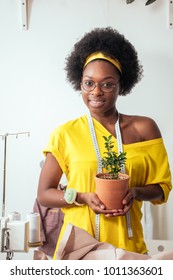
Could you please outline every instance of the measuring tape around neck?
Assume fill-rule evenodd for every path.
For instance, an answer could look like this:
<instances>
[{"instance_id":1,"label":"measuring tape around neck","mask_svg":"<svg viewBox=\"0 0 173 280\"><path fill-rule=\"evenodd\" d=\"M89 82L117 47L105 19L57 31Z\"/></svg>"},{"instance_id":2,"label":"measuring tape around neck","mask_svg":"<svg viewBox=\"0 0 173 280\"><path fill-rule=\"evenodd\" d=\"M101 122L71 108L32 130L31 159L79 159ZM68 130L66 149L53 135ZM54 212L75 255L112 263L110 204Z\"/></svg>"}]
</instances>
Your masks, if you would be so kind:
<instances>
[{"instance_id":1,"label":"measuring tape around neck","mask_svg":"<svg viewBox=\"0 0 173 280\"><path fill-rule=\"evenodd\" d=\"M98 162L98 167L97 172L100 173L102 172L101 157L97 139L96 136L95 130L92 118L89 112L88 114L88 122L93 143L97 158ZM119 115L118 113L118 118L116 124L115 123L115 128L117 140L118 148L118 153L123 152L122 140L121 135L119 123ZM100 230L100 215L98 214L96 214L95 227L95 237L99 242ZM126 215L127 229L128 233L128 237L130 238L134 235L133 234L131 226L130 212L129 211ZM121 168L121 172L124 173L125 173L125 166L124 164Z\"/></svg>"}]
</instances>

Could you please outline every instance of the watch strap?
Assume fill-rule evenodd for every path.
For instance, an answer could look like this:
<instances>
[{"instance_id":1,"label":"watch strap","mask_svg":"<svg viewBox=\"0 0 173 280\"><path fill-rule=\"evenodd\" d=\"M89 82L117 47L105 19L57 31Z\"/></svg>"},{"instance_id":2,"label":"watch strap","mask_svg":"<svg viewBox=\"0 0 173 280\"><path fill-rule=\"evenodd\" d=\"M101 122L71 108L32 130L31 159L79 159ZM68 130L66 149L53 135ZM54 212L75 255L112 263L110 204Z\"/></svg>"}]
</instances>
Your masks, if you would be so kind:
<instances>
[{"instance_id":1,"label":"watch strap","mask_svg":"<svg viewBox=\"0 0 173 280\"><path fill-rule=\"evenodd\" d=\"M85 204L78 203L76 200L77 196L77 193L75 189L74 188L70 188L66 190L64 194L64 197L65 201L69 204L73 204L73 203L78 206L81 206Z\"/></svg>"}]
</instances>

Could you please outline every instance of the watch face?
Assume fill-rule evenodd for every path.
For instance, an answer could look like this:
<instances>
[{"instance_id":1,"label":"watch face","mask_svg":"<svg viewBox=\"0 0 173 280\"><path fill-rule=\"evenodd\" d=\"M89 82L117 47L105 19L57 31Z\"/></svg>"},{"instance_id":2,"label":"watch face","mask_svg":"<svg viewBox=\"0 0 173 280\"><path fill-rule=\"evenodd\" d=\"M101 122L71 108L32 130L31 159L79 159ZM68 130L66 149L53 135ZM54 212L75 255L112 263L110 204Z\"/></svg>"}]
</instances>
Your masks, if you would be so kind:
<instances>
[{"instance_id":1,"label":"watch face","mask_svg":"<svg viewBox=\"0 0 173 280\"><path fill-rule=\"evenodd\" d=\"M67 189L64 195L64 198L66 202L70 204L74 203L74 202L76 198L76 190L72 188L68 188L70 189Z\"/></svg>"}]
</instances>

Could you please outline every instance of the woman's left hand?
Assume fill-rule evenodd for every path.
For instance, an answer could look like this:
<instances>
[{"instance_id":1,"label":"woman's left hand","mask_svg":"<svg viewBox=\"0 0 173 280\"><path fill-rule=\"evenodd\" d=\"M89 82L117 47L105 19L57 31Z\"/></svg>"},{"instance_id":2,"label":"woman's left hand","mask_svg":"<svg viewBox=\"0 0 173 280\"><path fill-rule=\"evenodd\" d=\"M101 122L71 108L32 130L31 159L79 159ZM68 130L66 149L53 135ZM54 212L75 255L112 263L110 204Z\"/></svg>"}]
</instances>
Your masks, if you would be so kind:
<instances>
[{"instance_id":1,"label":"woman's left hand","mask_svg":"<svg viewBox=\"0 0 173 280\"><path fill-rule=\"evenodd\" d=\"M122 209L115 209L114 213L112 214L107 214L104 216L109 217L123 216L126 215L128 211L129 211L132 206L135 195L134 197L134 191L133 189L129 189L127 193L122 202L124 206Z\"/></svg>"}]
</instances>

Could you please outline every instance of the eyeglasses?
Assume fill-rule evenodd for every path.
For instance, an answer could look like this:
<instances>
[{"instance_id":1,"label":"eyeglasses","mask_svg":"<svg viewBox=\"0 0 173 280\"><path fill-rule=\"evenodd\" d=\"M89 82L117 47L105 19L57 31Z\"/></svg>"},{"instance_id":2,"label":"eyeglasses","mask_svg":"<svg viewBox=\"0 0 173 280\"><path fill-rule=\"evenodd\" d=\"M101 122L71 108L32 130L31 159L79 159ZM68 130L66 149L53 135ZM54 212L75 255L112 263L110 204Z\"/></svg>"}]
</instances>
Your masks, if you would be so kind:
<instances>
[{"instance_id":1,"label":"eyeglasses","mask_svg":"<svg viewBox=\"0 0 173 280\"><path fill-rule=\"evenodd\" d=\"M108 82L96 83L94 81L90 80L83 80L81 83L82 88L86 91L89 92L93 91L96 87L97 86L99 86L102 92L109 93L113 91L113 90L116 86L119 81L119 80L115 83Z\"/></svg>"}]
</instances>

